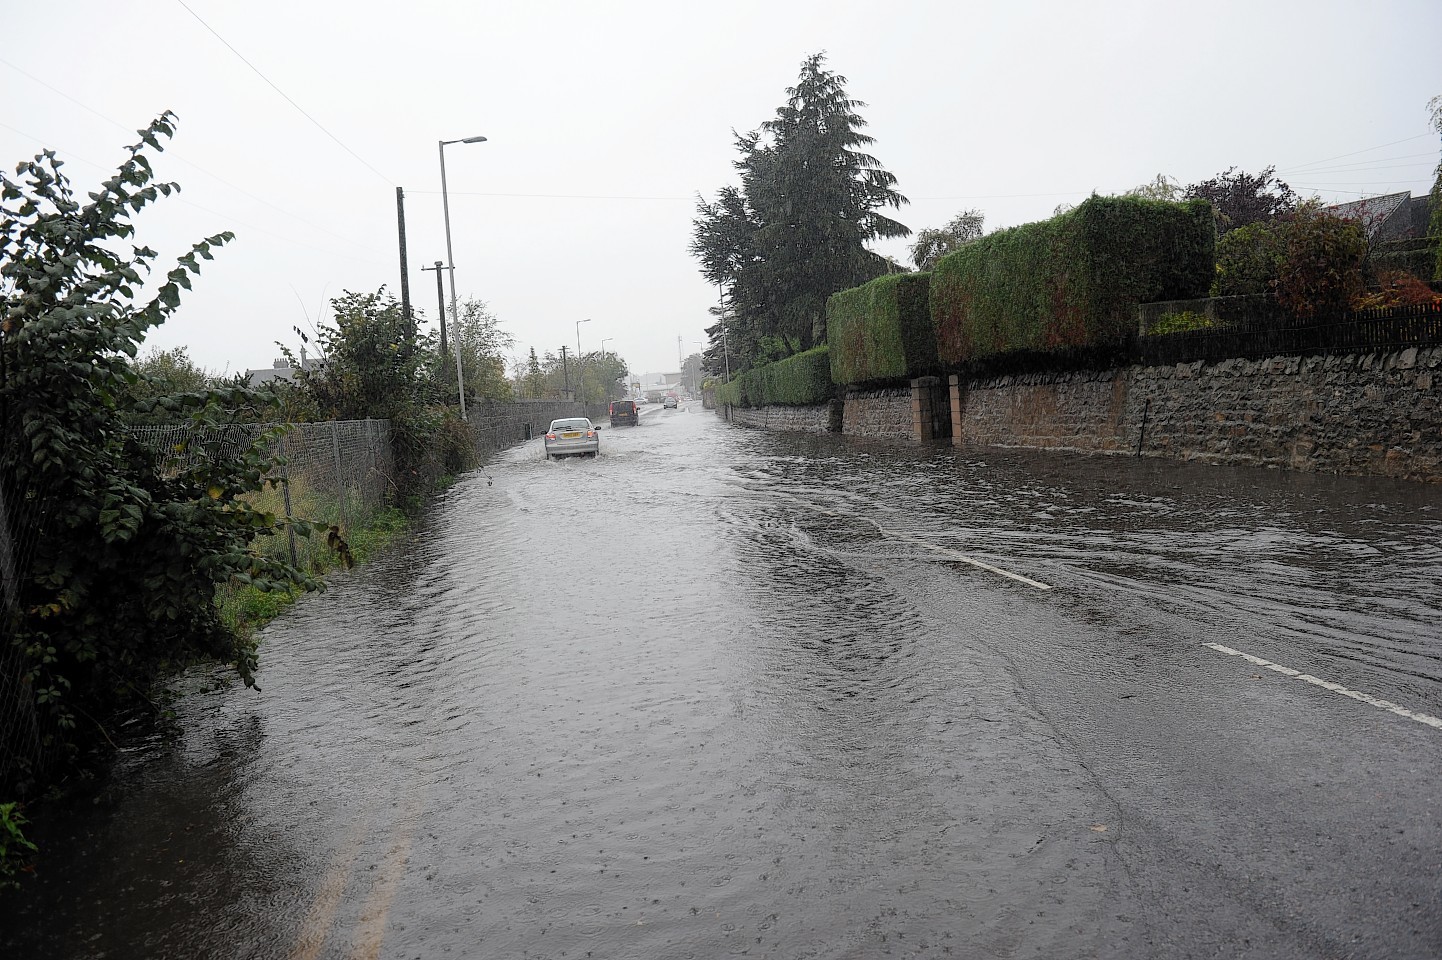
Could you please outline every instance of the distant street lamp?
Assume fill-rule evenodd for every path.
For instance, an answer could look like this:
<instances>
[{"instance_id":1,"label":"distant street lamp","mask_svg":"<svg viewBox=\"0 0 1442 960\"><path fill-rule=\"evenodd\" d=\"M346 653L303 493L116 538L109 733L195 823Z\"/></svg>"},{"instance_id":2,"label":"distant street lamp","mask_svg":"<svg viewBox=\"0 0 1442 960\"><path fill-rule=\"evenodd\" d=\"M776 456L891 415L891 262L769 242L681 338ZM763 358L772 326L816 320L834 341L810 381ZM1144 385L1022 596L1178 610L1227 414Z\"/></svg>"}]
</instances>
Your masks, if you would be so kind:
<instances>
[{"instance_id":1,"label":"distant street lamp","mask_svg":"<svg viewBox=\"0 0 1442 960\"><path fill-rule=\"evenodd\" d=\"M699 384L696 379L697 371L701 365L698 363L697 367L692 367L691 378L691 392L694 397L699 392ZM693 345L703 348L697 355L702 356L707 345L700 341L690 341Z\"/></svg>"},{"instance_id":2,"label":"distant street lamp","mask_svg":"<svg viewBox=\"0 0 1442 960\"><path fill-rule=\"evenodd\" d=\"M576 321L577 358L578 366L578 393L583 403L584 401L584 378L583 357L579 329L580 323L591 322L590 318Z\"/></svg>"},{"instance_id":3,"label":"distant street lamp","mask_svg":"<svg viewBox=\"0 0 1442 960\"><path fill-rule=\"evenodd\" d=\"M604 338L601 342L601 354L603 360L606 356L606 349L605 345L609 342L615 338Z\"/></svg>"},{"instance_id":4,"label":"distant street lamp","mask_svg":"<svg viewBox=\"0 0 1442 960\"><path fill-rule=\"evenodd\" d=\"M455 348L456 369L461 420L467 420L462 359L460 330L457 309L457 301L448 200L444 147L450 144L459 143L467 144L484 142L487 138L482 135L457 140L439 141L439 151L446 241L447 261L450 277L450 303L452 320L455 327L452 338Z\"/></svg>"}]
</instances>

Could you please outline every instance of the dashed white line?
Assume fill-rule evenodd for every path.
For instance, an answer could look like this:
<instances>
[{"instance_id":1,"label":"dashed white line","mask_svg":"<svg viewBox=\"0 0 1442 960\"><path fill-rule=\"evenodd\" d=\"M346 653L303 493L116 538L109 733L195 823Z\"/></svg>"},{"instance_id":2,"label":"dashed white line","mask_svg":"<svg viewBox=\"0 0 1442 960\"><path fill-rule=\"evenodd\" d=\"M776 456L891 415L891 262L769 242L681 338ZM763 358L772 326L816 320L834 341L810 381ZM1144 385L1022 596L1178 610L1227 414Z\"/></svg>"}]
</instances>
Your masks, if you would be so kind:
<instances>
[{"instance_id":1,"label":"dashed white line","mask_svg":"<svg viewBox=\"0 0 1442 960\"><path fill-rule=\"evenodd\" d=\"M1227 655L1239 657L1253 664L1373 706L1437 729L1442 729L1442 719L1434 716L1405 708L1392 702L1350 689L1342 685L1304 673L1218 643L1204 643L1206 647Z\"/></svg>"}]
</instances>

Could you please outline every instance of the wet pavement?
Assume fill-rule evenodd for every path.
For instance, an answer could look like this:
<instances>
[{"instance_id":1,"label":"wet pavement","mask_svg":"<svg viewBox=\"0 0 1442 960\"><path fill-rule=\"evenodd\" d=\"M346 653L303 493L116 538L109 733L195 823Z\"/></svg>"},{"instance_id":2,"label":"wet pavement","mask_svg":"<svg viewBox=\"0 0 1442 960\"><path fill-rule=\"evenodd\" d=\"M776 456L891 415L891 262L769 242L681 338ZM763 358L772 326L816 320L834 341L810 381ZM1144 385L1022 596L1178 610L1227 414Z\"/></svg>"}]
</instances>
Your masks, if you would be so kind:
<instances>
[{"instance_id":1,"label":"wet pavement","mask_svg":"<svg viewBox=\"0 0 1442 960\"><path fill-rule=\"evenodd\" d=\"M696 406L648 413L638 428L604 429L600 459L544 462L538 442L511 450L446 493L421 530L387 556L338 580L265 631L260 692L190 693L178 705L184 735L131 744L103 795L53 818L39 879L4 907L0 957L294 958L1437 957L1442 949L1442 567L1442 493L1436 487L1147 461L988 450L915 449L735 429Z\"/></svg>"}]
</instances>

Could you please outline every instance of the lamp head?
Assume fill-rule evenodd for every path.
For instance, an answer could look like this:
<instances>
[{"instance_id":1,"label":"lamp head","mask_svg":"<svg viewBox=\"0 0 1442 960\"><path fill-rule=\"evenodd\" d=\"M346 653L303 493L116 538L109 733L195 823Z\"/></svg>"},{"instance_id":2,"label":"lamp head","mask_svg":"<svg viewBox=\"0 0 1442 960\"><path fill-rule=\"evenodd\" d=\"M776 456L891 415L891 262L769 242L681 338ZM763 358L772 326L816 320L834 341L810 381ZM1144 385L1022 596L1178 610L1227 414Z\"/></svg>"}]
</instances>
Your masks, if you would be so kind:
<instances>
[{"instance_id":1,"label":"lamp head","mask_svg":"<svg viewBox=\"0 0 1442 960\"><path fill-rule=\"evenodd\" d=\"M467 144L482 142L484 142L488 139L484 136L474 136L476 137L464 138L459 142Z\"/></svg>"}]
</instances>

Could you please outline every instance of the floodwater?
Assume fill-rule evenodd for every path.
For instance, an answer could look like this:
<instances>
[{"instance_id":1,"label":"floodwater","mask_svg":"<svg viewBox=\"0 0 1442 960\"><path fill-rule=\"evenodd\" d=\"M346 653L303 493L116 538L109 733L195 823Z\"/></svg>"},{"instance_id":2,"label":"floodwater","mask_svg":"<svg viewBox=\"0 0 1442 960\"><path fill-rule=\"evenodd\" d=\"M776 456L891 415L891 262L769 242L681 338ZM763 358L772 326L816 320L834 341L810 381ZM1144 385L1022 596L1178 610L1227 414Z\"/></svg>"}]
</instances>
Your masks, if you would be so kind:
<instances>
[{"instance_id":1,"label":"floodwater","mask_svg":"<svg viewBox=\"0 0 1442 960\"><path fill-rule=\"evenodd\" d=\"M1160 462L986 450L915 449L735 429L695 406L647 413L639 428L605 428L600 459L545 462L536 443L513 449L445 494L422 529L388 555L335 581L265 631L259 693L239 688L207 693L204 673L184 678L180 735L129 744L102 794L51 813L39 877L5 904L0 956L309 958L1434 957L1442 953L1442 727L1442 556L1442 492L1433 487Z\"/></svg>"}]
</instances>

